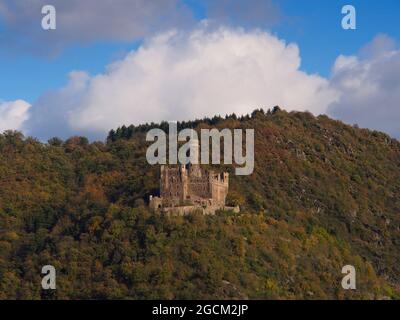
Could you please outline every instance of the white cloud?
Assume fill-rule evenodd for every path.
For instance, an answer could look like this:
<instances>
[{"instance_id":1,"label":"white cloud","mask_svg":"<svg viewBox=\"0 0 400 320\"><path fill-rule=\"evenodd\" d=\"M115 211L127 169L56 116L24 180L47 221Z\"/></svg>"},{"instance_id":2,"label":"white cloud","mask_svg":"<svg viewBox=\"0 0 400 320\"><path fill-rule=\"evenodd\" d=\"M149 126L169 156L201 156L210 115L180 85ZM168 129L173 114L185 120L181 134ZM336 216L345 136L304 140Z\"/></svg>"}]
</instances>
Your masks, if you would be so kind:
<instances>
[{"instance_id":1,"label":"white cloud","mask_svg":"<svg viewBox=\"0 0 400 320\"><path fill-rule=\"evenodd\" d=\"M355 123L363 127L384 131L396 137L400 137L400 52L396 47L394 41L385 35L379 35L373 41L360 51L359 56L342 56L338 57L333 68L331 82L332 87L341 93L340 99L329 107L328 112L329 114L350 124Z\"/></svg>"},{"instance_id":2,"label":"white cloud","mask_svg":"<svg viewBox=\"0 0 400 320\"><path fill-rule=\"evenodd\" d=\"M71 76L69 84L61 90L43 96L33 108L31 126L33 134L37 135L39 127L39 136L60 135L60 130L65 129L61 134L73 132L85 133L94 136L104 135L109 130L123 124L136 124L145 122L165 120L181 120L234 112L240 114L250 112L256 107L268 107L279 104L289 109L306 110L316 113L324 112L329 104L338 99L338 93L330 88L327 80L317 75L309 75L299 70L300 64L299 48L294 44L288 44L266 32L228 28L210 29L203 26L189 33L173 31L162 34L147 41L137 50L109 66L106 73L90 77L86 74L76 73Z\"/></svg>"},{"instance_id":3,"label":"white cloud","mask_svg":"<svg viewBox=\"0 0 400 320\"><path fill-rule=\"evenodd\" d=\"M30 104L22 100L15 100L17 101L5 102L0 101L0 132L11 129L14 130L21 130L24 123L29 117L28 111L30 107Z\"/></svg>"},{"instance_id":4,"label":"white cloud","mask_svg":"<svg viewBox=\"0 0 400 320\"><path fill-rule=\"evenodd\" d=\"M80 133L73 130L70 124L70 116L80 108L83 95L87 93L87 88L90 78L87 73L80 71L72 71L69 75L69 80L66 86L56 91L47 92L38 99L30 110L30 118L25 125L27 131L32 135L40 139L45 140L54 136L67 137ZM84 132L94 137L89 130Z\"/></svg>"},{"instance_id":5,"label":"white cloud","mask_svg":"<svg viewBox=\"0 0 400 320\"><path fill-rule=\"evenodd\" d=\"M124 58L111 64L103 74L93 76L81 71L71 72L66 86L56 91L44 94L30 109L30 119L23 124L28 133L43 139L53 136L65 137L76 134L82 134L94 138L104 138L108 130L124 125L165 120L186 120L219 114L224 115L234 112L239 115L250 112L257 107L282 106L288 110L308 110L315 114L326 113L347 123L357 123L361 126L384 131L396 137L400 137L400 107L400 53L393 40L381 34L355 56L338 56L332 70L332 76L328 79L301 71L299 50L296 44L288 44L267 32L223 27L215 29L203 25L192 32L169 31L148 39L136 50L131 52ZM3 106L2 119L20 119L20 121L3 120L9 125L13 123L18 129L27 117L27 107L21 110L20 117L11 118L10 108Z\"/></svg>"}]
</instances>

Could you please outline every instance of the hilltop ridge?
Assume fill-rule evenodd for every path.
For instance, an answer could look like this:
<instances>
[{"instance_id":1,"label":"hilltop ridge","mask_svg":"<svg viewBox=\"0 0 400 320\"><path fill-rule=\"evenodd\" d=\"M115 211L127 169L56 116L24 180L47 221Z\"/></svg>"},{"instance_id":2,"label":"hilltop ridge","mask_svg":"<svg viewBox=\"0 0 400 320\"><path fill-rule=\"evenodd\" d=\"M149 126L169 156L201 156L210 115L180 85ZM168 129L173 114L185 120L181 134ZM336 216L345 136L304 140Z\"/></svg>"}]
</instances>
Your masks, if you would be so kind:
<instances>
[{"instance_id":1,"label":"hilltop ridge","mask_svg":"<svg viewBox=\"0 0 400 320\"><path fill-rule=\"evenodd\" d=\"M0 298L153 298L171 299L244 298L277 298L281 299L350 298L400 298L400 251L400 142L386 134L343 124L327 117L301 112L287 112L276 108L271 111L256 110L251 115L240 117L234 115L179 123L178 127L254 128L255 132L255 170L251 176L231 176L227 205L242 207L239 214L220 212L214 216L191 215L186 217L167 217L151 213L147 206L148 195L158 192L159 167L147 164L145 134L150 127L161 127L167 123L124 127L111 130L106 143L98 142L89 143L85 137L73 137L65 141L55 138L45 144L16 132L6 132L0 136L0 276ZM52 294L40 291L40 269L43 264L52 264L58 269L57 292ZM341 288L341 267L347 264L355 265L357 272L357 291L346 291ZM234 170L229 166L221 166L221 170Z\"/></svg>"}]
</instances>

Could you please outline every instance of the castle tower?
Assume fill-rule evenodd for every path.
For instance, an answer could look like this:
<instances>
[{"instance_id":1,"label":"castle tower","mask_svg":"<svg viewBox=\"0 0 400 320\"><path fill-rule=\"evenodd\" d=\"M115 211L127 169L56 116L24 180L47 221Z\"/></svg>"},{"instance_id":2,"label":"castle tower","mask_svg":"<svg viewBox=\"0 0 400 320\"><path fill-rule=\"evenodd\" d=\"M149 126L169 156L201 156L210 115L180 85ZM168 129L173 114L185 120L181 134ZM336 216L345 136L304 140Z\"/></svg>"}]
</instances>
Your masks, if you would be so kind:
<instances>
[{"instance_id":1,"label":"castle tower","mask_svg":"<svg viewBox=\"0 0 400 320\"><path fill-rule=\"evenodd\" d=\"M187 197L188 195L188 183L189 181L188 172L185 165L181 165L180 164L179 169L181 180L181 189L182 187L180 202L183 203Z\"/></svg>"},{"instance_id":2,"label":"castle tower","mask_svg":"<svg viewBox=\"0 0 400 320\"><path fill-rule=\"evenodd\" d=\"M190 176L195 177L201 177L202 175L201 169L199 163L199 155L200 145L197 133L196 134L192 134L192 135L189 142L190 150L189 148L190 156L191 160L190 159L189 166ZM192 161L193 157L194 161Z\"/></svg>"},{"instance_id":3,"label":"castle tower","mask_svg":"<svg viewBox=\"0 0 400 320\"><path fill-rule=\"evenodd\" d=\"M167 186L168 179L167 174L168 174L166 169L164 165L161 165L160 172L160 197L166 196L165 195L165 194Z\"/></svg>"}]
</instances>

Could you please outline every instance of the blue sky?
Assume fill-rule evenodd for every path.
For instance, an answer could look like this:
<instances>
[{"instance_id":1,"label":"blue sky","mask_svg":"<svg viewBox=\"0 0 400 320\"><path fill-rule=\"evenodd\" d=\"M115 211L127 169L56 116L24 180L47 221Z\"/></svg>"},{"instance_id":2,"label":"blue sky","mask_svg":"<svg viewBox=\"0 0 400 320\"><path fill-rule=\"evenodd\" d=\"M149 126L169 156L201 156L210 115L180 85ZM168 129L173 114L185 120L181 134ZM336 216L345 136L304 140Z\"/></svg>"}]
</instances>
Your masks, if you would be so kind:
<instances>
[{"instance_id":1,"label":"blue sky","mask_svg":"<svg viewBox=\"0 0 400 320\"><path fill-rule=\"evenodd\" d=\"M285 0L278 3L287 17L288 23L283 23L274 29L281 38L298 43L302 52L303 64L303 69L311 72L315 72L327 76L334 61L339 54L354 54L362 47L379 33L384 33L396 39L400 38L399 18L400 10L400 2L396 0L353 0L349 1L337 0L322 1L318 0L309 0L303 1ZM357 30L344 30L341 26L341 8L348 3L356 7L357 17Z\"/></svg>"},{"instance_id":2,"label":"blue sky","mask_svg":"<svg viewBox=\"0 0 400 320\"><path fill-rule=\"evenodd\" d=\"M159 29L153 28L131 37L113 32L103 37L99 36L87 35L74 37L74 33L58 33L56 37L65 38L59 41L49 40L41 35L44 31L26 32L17 25L18 17L18 6L12 6L8 0L0 0L0 38L2 42L0 46L0 101L13 101L19 99L33 105L47 93L67 86L69 72L77 70L87 72L89 76L106 73L106 66L115 61L122 59L130 52L138 48L149 39L170 27L180 30L194 30L200 21L206 19L234 28L242 27L246 30L260 29L287 43L295 43L299 46L301 63L300 70L310 75L317 74L328 81L332 76L331 70L339 55L349 56L358 55L360 50L380 34L384 34L396 44L400 36L399 20L400 0L353 0L349 1L335 0L283 0L279 1L263 0L248 1L247 6L260 7L268 2L267 11L253 20L251 15L244 18L230 6L229 0L222 0L217 14L211 14L211 1L191 0L177 1L178 9L173 8L169 14L174 17L172 23ZM357 10L357 30L343 30L341 26L341 8L346 4L352 4ZM24 19L33 21L25 28L35 28L40 25L41 14L28 12ZM179 14L190 16L184 23L171 12L175 10ZM26 41L28 38L31 47L18 47L15 43ZM7 16L1 12L2 5L10 9ZM57 14L62 14L63 9L56 6ZM104 30L107 30L107 17L104 17ZM243 9L243 1L233 0L241 4ZM146 19L140 23L146 26ZM23 10L31 10L22 5ZM160 20L165 21L161 13ZM80 9L76 7L78 16Z\"/></svg>"}]
</instances>

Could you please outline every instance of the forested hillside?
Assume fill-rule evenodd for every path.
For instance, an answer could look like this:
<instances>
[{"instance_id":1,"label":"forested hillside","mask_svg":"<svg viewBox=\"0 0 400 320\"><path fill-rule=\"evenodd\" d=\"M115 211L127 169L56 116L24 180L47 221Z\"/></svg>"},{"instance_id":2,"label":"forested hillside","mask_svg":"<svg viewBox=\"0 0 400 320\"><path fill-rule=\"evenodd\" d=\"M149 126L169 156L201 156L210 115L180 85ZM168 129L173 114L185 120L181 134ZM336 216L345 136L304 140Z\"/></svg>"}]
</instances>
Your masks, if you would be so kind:
<instances>
[{"instance_id":1,"label":"forested hillside","mask_svg":"<svg viewBox=\"0 0 400 320\"><path fill-rule=\"evenodd\" d=\"M255 128L255 170L251 176L235 176L231 167L223 168L231 171L229 204L241 206L241 213L221 212L214 216L191 215L167 217L150 212L147 207L148 195L158 193L159 167L147 165L145 132L158 124L124 127L111 131L106 142L89 142L85 137L73 137L65 141L55 138L43 143L16 132L6 132L0 136L0 299L206 299L210 298L289 299L400 299L400 142L384 134L347 125L324 116L315 117L308 113L289 113L276 109L267 112L257 110L248 116L239 118L234 115L181 123L178 127ZM41 291L41 267L47 263L57 268L57 291ZM348 264L355 265L357 272L357 290L343 290L341 286L341 268Z\"/></svg>"}]
</instances>

